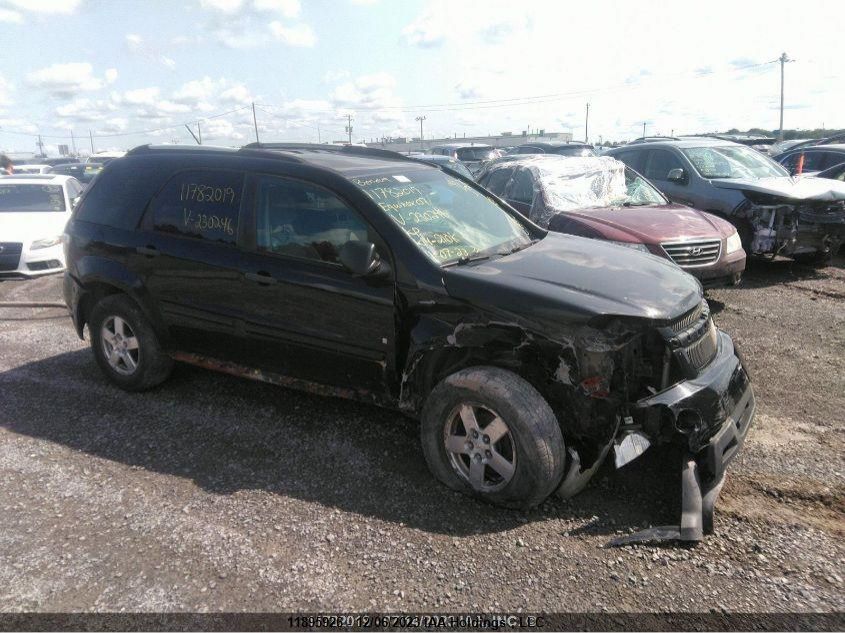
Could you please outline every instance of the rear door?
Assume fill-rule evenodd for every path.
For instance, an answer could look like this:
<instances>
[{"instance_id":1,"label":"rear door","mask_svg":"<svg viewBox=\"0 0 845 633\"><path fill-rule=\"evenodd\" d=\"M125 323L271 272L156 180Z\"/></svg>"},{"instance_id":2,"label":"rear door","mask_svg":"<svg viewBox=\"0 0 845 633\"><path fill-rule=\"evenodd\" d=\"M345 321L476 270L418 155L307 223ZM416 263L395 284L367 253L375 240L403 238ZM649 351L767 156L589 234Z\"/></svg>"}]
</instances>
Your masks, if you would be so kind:
<instances>
[{"instance_id":1,"label":"rear door","mask_svg":"<svg viewBox=\"0 0 845 633\"><path fill-rule=\"evenodd\" d=\"M394 285L391 279L374 280L352 276L338 261L338 252L346 242L354 240L375 242L382 258L389 262L391 257L386 245L356 210L337 194L312 182L274 175L253 175L255 199L253 207L254 245L244 253L241 297L251 308L245 324L245 332L252 356L261 368L307 380L342 387L354 387L385 393L388 378L395 370L395 330Z\"/></svg>"},{"instance_id":2,"label":"rear door","mask_svg":"<svg viewBox=\"0 0 845 633\"><path fill-rule=\"evenodd\" d=\"M243 361L242 347L239 343L240 325L248 308L240 273L241 255L237 246L245 197L244 172L232 170L197 169L177 172L153 199L143 220L144 238L135 250L133 269L139 271L168 329L175 347L180 350L202 354L225 360Z\"/></svg>"}]
</instances>

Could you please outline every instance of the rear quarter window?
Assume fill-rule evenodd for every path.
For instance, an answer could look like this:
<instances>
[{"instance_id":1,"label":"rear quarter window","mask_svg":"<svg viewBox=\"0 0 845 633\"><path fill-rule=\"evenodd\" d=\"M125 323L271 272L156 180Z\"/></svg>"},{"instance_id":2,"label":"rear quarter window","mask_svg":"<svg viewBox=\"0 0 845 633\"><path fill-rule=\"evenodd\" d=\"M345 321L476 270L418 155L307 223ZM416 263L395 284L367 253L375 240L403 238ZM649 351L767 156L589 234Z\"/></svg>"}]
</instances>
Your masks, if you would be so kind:
<instances>
[{"instance_id":1,"label":"rear quarter window","mask_svg":"<svg viewBox=\"0 0 845 633\"><path fill-rule=\"evenodd\" d=\"M127 158L113 161L94 179L84 193L83 197L74 214L74 219L126 230L136 228L150 200L173 169L166 166Z\"/></svg>"}]
</instances>

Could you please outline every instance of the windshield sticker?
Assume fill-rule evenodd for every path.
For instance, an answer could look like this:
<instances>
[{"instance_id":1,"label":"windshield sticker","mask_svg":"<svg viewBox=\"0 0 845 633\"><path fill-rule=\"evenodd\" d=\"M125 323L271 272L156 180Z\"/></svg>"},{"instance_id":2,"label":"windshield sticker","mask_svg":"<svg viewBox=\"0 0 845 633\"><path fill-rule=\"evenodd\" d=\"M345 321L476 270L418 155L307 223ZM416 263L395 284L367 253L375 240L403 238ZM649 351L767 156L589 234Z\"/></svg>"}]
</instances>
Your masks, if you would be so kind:
<instances>
[{"instance_id":1,"label":"windshield sticker","mask_svg":"<svg viewBox=\"0 0 845 633\"><path fill-rule=\"evenodd\" d=\"M410 179L403 175L394 175L393 177L397 182L406 183L411 183Z\"/></svg>"}]
</instances>

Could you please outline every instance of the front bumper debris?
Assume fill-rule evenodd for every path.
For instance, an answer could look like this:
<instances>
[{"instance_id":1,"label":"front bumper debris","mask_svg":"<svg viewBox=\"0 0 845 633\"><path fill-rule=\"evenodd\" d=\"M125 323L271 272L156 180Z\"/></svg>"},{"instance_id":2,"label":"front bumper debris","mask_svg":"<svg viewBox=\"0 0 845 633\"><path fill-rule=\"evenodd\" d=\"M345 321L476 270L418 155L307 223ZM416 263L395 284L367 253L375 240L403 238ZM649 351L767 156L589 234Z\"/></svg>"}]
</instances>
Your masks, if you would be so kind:
<instances>
[{"instance_id":1,"label":"front bumper debris","mask_svg":"<svg viewBox=\"0 0 845 633\"><path fill-rule=\"evenodd\" d=\"M671 415L679 427L694 412L703 423L698 427L677 429L687 434L687 445L681 467L681 517L679 525L656 527L620 537L610 542L609 547L641 542L673 540L700 542L704 535L712 533L715 503L725 479L726 469L739 453L752 422L756 404L749 378L729 336L720 332L719 353L710 365L697 378L682 382L663 392L639 402L637 407L656 408ZM711 421L717 424L715 432L703 421Z\"/></svg>"}]
</instances>

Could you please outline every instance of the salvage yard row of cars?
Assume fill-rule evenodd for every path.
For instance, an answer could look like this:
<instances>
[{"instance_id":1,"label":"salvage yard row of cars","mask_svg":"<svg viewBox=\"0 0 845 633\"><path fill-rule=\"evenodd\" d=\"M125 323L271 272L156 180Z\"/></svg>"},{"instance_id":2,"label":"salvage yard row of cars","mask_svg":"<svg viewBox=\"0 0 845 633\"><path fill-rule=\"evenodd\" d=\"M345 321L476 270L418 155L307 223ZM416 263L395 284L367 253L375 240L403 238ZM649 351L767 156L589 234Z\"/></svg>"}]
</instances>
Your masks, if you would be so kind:
<instances>
[{"instance_id":1,"label":"salvage yard row of cars","mask_svg":"<svg viewBox=\"0 0 845 633\"><path fill-rule=\"evenodd\" d=\"M681 452L682 510L678 526L626 536L625 540L678 538L694 542L713 529L713 510L728 465L739 453L755 411L754 393L741 357L730 337L715 326L700 281L736 283L749 252L802 254L837 248L845 228L845 184L832 180L810 187L792 179L774 162L757 163L734 146L702 142L677 148L686 161L659 167L665 148L642 142L643 156L590 156L588 146L562 157L550 148L488 160L470 179L456 155L415 156L355 146L257 143L240 148L141 146L105 166L74 206L57 188L60 176L32 176L24 180L49 195L47 213L64 213L65 299L80 338L87 325L94 357L108 380L128 391L150 389L166 380L176 360L272 383L391 407L420 420L422 450L433 475L450 488L505 507L530 507L556 492L565 498L581 491L612 450L617 468L637 458L651 445L671 444ZM742 197L744 201L705 212L682 206L648 170L658 175Z\"/></svg>"}]
</instances>

